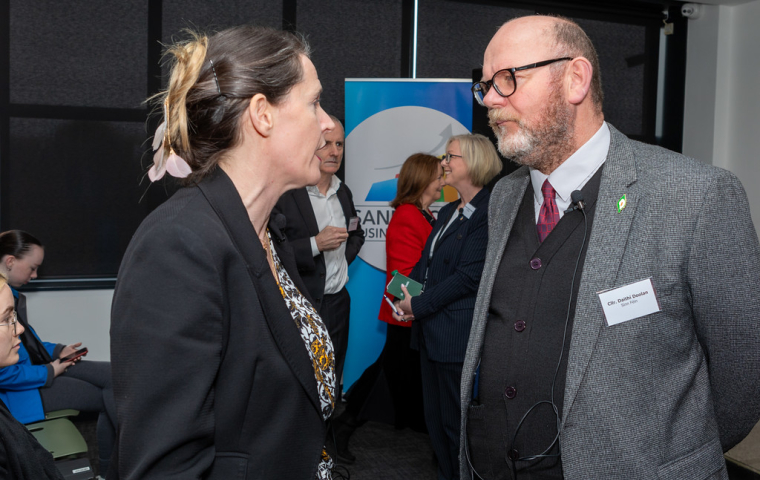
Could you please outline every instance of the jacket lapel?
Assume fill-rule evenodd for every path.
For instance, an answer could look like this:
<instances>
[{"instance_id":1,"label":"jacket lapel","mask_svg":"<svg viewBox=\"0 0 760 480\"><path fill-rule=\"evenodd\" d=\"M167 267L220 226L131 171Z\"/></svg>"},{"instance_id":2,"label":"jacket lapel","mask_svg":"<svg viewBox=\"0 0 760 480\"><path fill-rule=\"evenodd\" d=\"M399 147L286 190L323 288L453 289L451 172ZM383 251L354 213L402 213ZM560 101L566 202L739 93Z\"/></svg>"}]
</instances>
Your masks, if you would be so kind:
<instances>
[{"instance_id":1,"label":"jacket lapel","mask_svg":"<svg viewBox=\"0 0 760 480\"><path fill-rule=\"evenodd\" d=\"M459 213L458 209L455 208L451 215L459 218L447 229L446 227L451 218L452 217L440 219L443 221L442 227L446 229L441 236L436 245L440 245L442 241L455 232L461 227L467 223L468 219L469 218ZM483 188L475 196L470 203L476 210L480 208L487 208L488 204L487 188Z\"/></svg>"},{"instance_id":2,"label":"jacket lapel","mask_svg":"<svg viewBox=\"0 0 760 480\"><path fill-rule=\"evenodd\" d=\"M316 236L319 232L318 224L310 201L308 192L306 188L301 188L291 191L301 214L305 222L310 235L311 236Z\"/></svg>"},{"instance_id":3,"label":"jacket lapel","mask_svg":"<svg viewBox=\"0 0 760 480\"><path fill-rule=\"evenodd\" d=\"M346 228L348 228L350 220L352 216L352 206L350 201L346 192L346 188L342 182L341 182L340 186L336 193L339 201L341 205L346 223Z\"/></svg>"},{"instance_id":4,"label":"jacket lapel","mask_svg":"<svg viewBox=\"0 0 760 480\"><path fill-rule=\"evenodd\" d=\"M563 413L562 418L566 419L574 401L605 321L597 292L614 287L627 242L631 224L634 217L639 198L635 183L637 178L635 160L629 140L608 123L611 134L610 149L604 165L591 235L578 294L568 362ZM619 212L618 203L625 194L626 206Z\"/></svg>"},{"instance_id":5,"label":"jacket lapel","mask_svg":"<svg viewBox=\"0 0 760 480\"><path fill-rule=\"evenodd\" d=\"M296 377L302 385L315 408L321 411L317 394L317 387L313 367L299 332L284 302L278 286L271 274L265 251L261 246L239 195L230 178L218 167L210 177L198 186L224 225L231 240L246 263L251 281L262 308L265 320L280 351ZM289 273L297 271L291 259L292 253L282 246L284 237L280 231L280 215L270 221L272 234L278 255L282 252L281 260ZM299 277L294 272L291 277ZM299 288L303 285L296 284Z\"/></svg>"}]
</instances>

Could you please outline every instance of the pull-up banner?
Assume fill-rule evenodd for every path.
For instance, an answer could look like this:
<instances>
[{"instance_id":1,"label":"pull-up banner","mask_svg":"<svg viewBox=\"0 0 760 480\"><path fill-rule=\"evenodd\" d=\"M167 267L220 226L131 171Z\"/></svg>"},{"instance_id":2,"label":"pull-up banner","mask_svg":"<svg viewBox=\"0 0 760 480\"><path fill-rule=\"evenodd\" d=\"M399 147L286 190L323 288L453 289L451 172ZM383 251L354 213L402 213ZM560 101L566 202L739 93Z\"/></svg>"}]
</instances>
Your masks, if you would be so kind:
<instances>
[{"instance_id":1,"label":"pull-up banner","mask_svg":"<svg viewBox=\"0 0 760 480\"><path fill-rule=\"evenodd\" d=\"M384 344L386 324L377 320L385 284L385 234L393 212L388 203L395 198L398 173L405 159L415 153L426 153L436 156L443 154L448 137L471 132L472 124L472 106L471 79L427 79L423 80L401 79L345 79L346 158L345 173L346 183L353 193L354 201L366 239L357 259L349 266L349 281L347 287L352 299L348 351L344 374L344 389L348 389L377 358ZM433 209L458 198L456 191L446 186L441 201Z\"/></svg>"}]
</instances>

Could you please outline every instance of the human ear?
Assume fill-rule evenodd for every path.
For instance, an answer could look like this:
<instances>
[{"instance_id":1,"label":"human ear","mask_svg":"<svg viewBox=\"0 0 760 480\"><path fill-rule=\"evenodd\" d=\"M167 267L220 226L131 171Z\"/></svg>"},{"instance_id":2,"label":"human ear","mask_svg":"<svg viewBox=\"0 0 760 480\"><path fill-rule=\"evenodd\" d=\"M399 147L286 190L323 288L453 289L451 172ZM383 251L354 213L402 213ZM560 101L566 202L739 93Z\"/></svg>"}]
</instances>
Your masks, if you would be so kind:
<instances>
[{"instance_id":1,"label":"human ear","mask_svg":"<svg viewBox=\"0 0 760 480\"><path fill-rule=\"evenodd\" d=\"M8 271L11 271L14 262L15 262L16 258L12 255L5 255L7 256L3 257L2 262L5 267Z\"/></svg>"},{"instance_id":2,"label":"human ear","mask_svg":"<svg viewBox=\"0 0 760 480\"><path fill-rule=\"evenodd\" d=\"M247 115L255 131L264 137L268 137L271 133L273 126L274 117L273 107L263 94L260 93L253 96L250 101L247 111Z\"/></svg>"},{"instance_id":3,"label":"human ear","mask_svg":"<svg viewBox=\"0 0 760 480\"><path fill-rule=\"evenodd\" d=\"M593 74L593 68L590 62L584 57L575 57L571 62L566 74L566 80L567 98L570 103L578 105L583 102L588 95Z\"/></svg>"}]
</instances>

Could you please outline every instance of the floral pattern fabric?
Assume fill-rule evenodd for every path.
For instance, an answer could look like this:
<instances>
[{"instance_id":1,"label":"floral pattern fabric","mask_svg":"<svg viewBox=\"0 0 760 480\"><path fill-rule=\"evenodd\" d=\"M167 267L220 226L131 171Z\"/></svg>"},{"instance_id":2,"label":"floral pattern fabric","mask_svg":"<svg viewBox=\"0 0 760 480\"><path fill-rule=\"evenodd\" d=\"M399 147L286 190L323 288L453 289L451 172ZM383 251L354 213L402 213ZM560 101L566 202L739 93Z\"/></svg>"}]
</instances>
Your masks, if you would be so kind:
<instances>
[{"instance_id":1,"label":"floral pattern fabric","mask_svg":"<svg viewBox=\"0 0 760 480\"><path fill-rule=\"evenodd\" d=\"M312 361L323 418L327 420L331 415L334 409L336 384L334 350L327 328L316 310L297 288L281 263L273 247L271 239L267 231L269 244L277 274L279 288L293 319L298 327L306 348ZM316 476L317 480L330 480L333 462L324 449Z\"/></svg>"}]
</instances>

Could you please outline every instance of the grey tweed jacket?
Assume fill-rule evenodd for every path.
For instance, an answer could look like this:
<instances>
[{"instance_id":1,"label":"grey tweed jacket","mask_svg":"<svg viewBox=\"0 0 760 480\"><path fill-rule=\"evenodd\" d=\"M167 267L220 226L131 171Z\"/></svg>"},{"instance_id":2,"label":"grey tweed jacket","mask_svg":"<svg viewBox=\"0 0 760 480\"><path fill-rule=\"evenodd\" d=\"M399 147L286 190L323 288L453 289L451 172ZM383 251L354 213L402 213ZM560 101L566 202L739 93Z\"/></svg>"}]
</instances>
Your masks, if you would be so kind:
<instances>
[{"instance_id":1,"label":"grey tweed jacket","mask_svg":"<svg viewBox=\"0 0 760 480\"><path fill-rule=\"evenodd\" d=\"M722 453L745 437L760 417L760 249L745 193L738 179L731 173L654 146L630 140L610 125L611 143L602 176L592 231L578 294L568 362L560 441L564 476L569 479L728 479ZM466 455L466 425L475 372L479 363L495 276L522 198L530 183L529 170L524 166L495 185L489 208L489 240L462 376L461 478L473 478ZM608 327L597 292L647 278L651 276L662 311ZM618 212L618 200L625 193L627 206Z\"/></svg>"}]
</instances>

